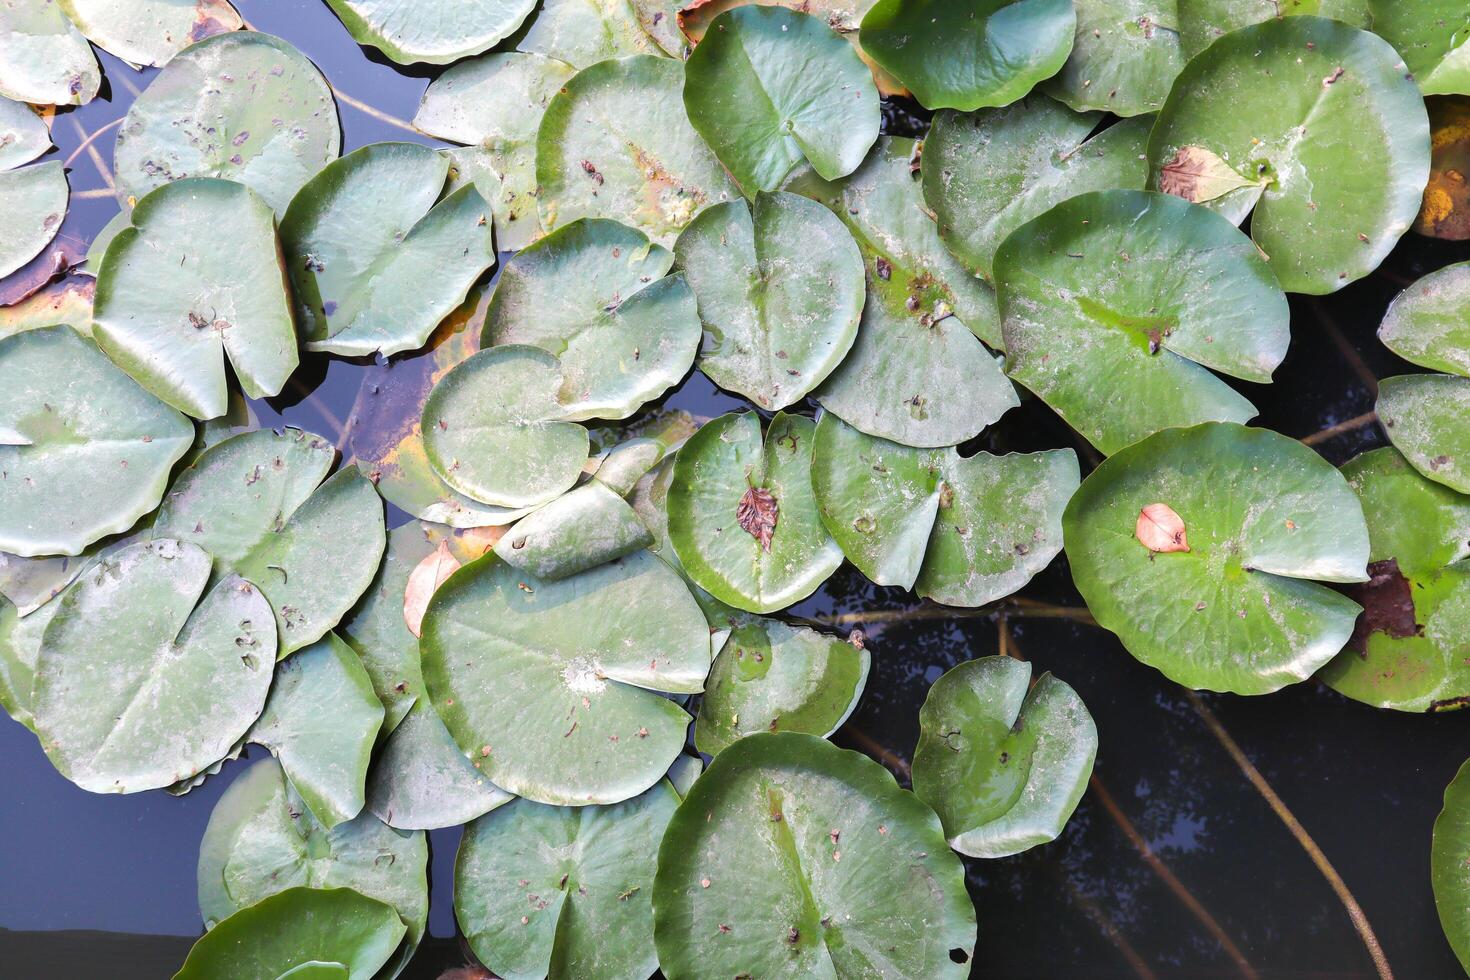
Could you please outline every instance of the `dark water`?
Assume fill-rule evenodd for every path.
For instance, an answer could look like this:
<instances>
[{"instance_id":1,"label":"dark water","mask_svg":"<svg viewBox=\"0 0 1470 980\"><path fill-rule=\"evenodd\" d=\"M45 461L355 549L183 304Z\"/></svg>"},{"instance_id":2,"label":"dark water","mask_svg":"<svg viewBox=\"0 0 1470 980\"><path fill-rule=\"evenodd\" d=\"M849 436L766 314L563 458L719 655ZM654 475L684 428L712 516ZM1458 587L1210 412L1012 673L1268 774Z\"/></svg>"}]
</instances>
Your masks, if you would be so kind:
<instances>
[{"instance_id":1,"label":"dark water","mask_svg":"<svg viewBox=\"0 0 1470 980\"><path fill-rule=\"evenodd\" d=\"M1010 618L1015 650L1076 687L1096 719L1102 738L1094 785L1060 841L1012 859L967 863L981 930L974 975L989 978L1052 977L1371 977L1374 967L1338 896L1178 687L1134 661L1108 633L1064 619ZM95 797L54 773L28 731L6 719L0 729L0 979L105 975L123 980L169 976L200 929L193 881L198 842L216 799L245 764L235 764L188 796ZM1420 717L1373 711L1309 682L1265 698L1206 696L1204 702L1314 840L1361 905L1398 977L1415 979L1462 975L1438 927L1429 884L1429 835L1443 789L1470 752L1470 716ZM1301 437L1372 409L1372 379L1413 370L1378 344L1373 333L1389 298L1424 272L1470 257L1470 249L1410 236L1379 273L1327 299L1293 298L1294 347L1272 386L1241 386L1262 410L1261 424ZM997 652L1001 626L992 618L951 618L868 626L874 663L865 701L836 740L886 756L900 771L917 737L917 708L934 679L960 661ZM363 54L319 0L235 0L247 20L300 46L341 90L403 120L412 117L428 73L401 71ZM332 436L350 415L365 365L311 357L283 397L256 406L263 425L285 422ZM451 869L458 832L438 832L433 842L431 936L407 976L428 979L465 962L453 921ZM120 117L146 78L102 54L111 95L58 117L54 134L63 160L92 132ZM873 586L846 568L795 613L807 617L913 608L911 596ZM1031 400L978 443L1002 451L1076 445L1073 436L1042 406ZM344 151L375 141L417 137L342 103ZM112 199L74 199L64 232L86 241L117 211ZM739 406L695 375L670 402L708 416ZM1063 559L1022 593L1033 600L1079 606ZM1384 441L1370 426L1318 446L1336 464ZM107 186L84 152L70 166L74 193ZM112 133L93 144L110 166Z\"/></svg>"}]
</instances>

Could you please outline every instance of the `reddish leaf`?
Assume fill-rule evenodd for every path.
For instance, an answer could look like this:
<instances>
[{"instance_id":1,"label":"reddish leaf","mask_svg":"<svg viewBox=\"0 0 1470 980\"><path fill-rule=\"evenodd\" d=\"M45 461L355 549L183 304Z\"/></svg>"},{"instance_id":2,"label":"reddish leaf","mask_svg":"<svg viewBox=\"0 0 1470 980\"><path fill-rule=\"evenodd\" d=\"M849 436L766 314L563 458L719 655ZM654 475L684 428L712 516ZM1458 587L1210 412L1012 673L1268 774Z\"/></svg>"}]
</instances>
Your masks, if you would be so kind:
<instances>
[{"instance_id":1,"label":"reddish leaf","mask_svg":"<svg viewBox=\"0 0 1470 980\"><path fill-rule=\"evenodd\" d=\"M1154 503L1142 508L1136 523L1135 534L1140 542L1152 552L1158 553L1189 552L1185 524L1178 514L1166 504Z\"/></svg>"},{"instance_id":2,"label":"reddish leaf","mask_svg":"<svg viewBox=\"0 0 1470 980\"><path fill-rule=\"evenodd\" d=\"M1417 615L1410 583L1402 574L1395 559L1389 559L1372 563L1367 567L1371 579L1366 583L1352 585L1345 589L1348 595L1363 607L1346 648L1366 656L1368 637L1375 632L1382 632L1393 638L1403 638L1422 635L1424 628L1417 623Z\"/></svg>"},{"instance_id":3,"label":"reddish leaf","mask_svg":"<svg viewBox=\"0 0 1470 980\"><path fill-rule=\"evenodd\" d=\"M750 487L744 494L738 506L736 515L739 526L757 540L768 554L771 550L771 540L779 518L779 508L775 497L765 488Z\"/></svg>"},{"instance_id":4,"label":"reddish leaf","mask_svg":"<svg viewBox=\"0 0 1470 980\"><path fill-rule=\"evenodd\" d=\"M416 637L421 635L422 622L428 605L435 591L450 575L460 567L460 562L451 554L447 542L441 541L437 549L418 564L410 574L405 591L403 612L405 621L411 633Z\"/></svg>"}]
</instances>

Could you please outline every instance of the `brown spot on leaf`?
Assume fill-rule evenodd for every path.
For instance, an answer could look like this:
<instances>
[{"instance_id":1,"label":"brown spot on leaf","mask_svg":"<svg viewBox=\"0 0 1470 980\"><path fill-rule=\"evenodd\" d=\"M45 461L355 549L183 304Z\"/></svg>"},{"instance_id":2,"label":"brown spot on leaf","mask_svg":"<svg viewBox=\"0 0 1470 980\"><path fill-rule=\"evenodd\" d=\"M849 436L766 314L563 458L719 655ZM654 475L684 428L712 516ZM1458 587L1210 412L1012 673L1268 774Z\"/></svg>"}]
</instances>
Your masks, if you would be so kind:
<instances>
[{"instance_id":1,"label":"brown spot on leaf","mask_svg":"<svg viewBox=\"0 0 1470 980\"><path fill-rule=\"evenodd\" d=\"M1240 188L1251 186L1260 182L1243 177L1222 158L1204 147L1191 145L1179 148L1171 159L1162 166L1159 179L1159 190L1195 203L1211 201Z\"/></svg>"},{"instance_id":2,"label":"brown spot on leaf","mask_svg":"<svg viewBox=\"0 0 1470 980\"><path fill-rule=\"evenodd\" d=\"M757 540L765 552L771 552L771 541L779 519L779 507L775 497L766 488L750 487L741 498L737 508L736 518L739 526Z\"/></svg>"},{"instance_id":3,"label":"brown spot on leaf","mask_svg":"<svg viewBox=\"0 0 1470 980\"><path fill-rule=\"evenodd\" d=\"M1159 553L1186 552L1191 551L1187 542L1186 527L1181 517L1165 503L1153 503L1146 506L1140 511L1135 528L1135 536L1150 552Z\"/></svg>"},{"instance_id":4,"label":"brown spot on leaf","mask_svg":"<svg viewBox=\"0 0 1470 980\"><path fill-rule=\"evenodd\" d=\"M1420 635L1423 630L1416 621L1416 612L1410 583L1400 572L1396 559L1389 559L1372 563L1368 566L1369 582L1350 585L1344 591L1364 608L1346 647L1365 656L1369 636L1378 631L1394 638L1403 638Z\"/></svg>"}]
</instances>

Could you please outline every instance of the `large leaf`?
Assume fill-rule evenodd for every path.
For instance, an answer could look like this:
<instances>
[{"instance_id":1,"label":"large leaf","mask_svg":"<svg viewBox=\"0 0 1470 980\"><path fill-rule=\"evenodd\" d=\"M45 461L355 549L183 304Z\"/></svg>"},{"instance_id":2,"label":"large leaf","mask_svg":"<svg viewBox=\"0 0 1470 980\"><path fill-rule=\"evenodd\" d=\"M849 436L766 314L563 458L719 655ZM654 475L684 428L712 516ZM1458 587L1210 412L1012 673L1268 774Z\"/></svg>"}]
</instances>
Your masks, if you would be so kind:
<instances>
[{"instance_id":1,"label":"large leaf","mask_svg":"<svg viewBox=\"0 0 1470 980\"><path fill-rule=\"evenodd\" d=\"M1317 15L1365 29L1370 27L1369 0L1287 0L1283 2L1250 0L1174 0L1178 7L1177 24L1186 57L1193 57L1225 34L1252 25L1298 15Z\"/></svg>"},{"instance_id":2,"label":"large leaf","mask_svg":"<svg viewBox=\"0 0 1470 980\"><path fill-rule=\"evenodd\" d=\"M909 88L921 104L931 109L948 108L966 110L1010 104L1061 69L1071 52L1077 21L1072 0L973 0L967 4L946 0L879 0L862 19L861 30L863 48L875 61Z\"/></svg>"},{"instance_id":3,"label":"large leaf","mask_svg":"<svg viewBox=\"0 0 1470 980\"><path fill-rule=\"evenodd\" d=\"M495 552L508 564L544 580L558 580L645 548L653 542L652 536L632 508L618 493L595 479L572 490L519 521L495 544Z\"/></svg>"},{"instance_id":4,"label":"large leaf","mask_svg":"<svg viewBox=\"0 0 1470 980\"><path fill-rule=\"evenodd\" d=\"M1098 748L1097 727L1073 688L1046 672L1031 685L1031 664L994 655L966 662L945 673L933 684L920 711L920 734L913 761L914 792L939 814L953 848L968 856L992 858L1015 854L1058 838L1086 789Z\"/></svg>"},{"instance_id":5,"label":"large leaf","mask_svg":"<svg viewBox=\"0 0 1470 980\"><path fill-rule=\"evenodd\" d=\"M132 226L119 232L108 248L98 275L93 336L105 352L146 388L181 411L205 420L224 414L228 406L225 358L249 398L277 395L298 364L297 341L271 206L244 185L216 178L193 178L167 183L141 200L132 214Z\"/></svg>"},{"instance_id":6,"label":"large leaf","mask_svg":"<svg viewBox=\"0 0 1470 980\"><path fill-rule=\"evenodd\" d=\"M1185 64L1175 0L1076 0L1076 27L1072 52L1060 71L1041 86L1044 91L1078 111L1105 110L1126 117L1155 112L1163 103L1174 80Z\"/></svg>"},{"instance_id":7,"label":"large leaf","mask_svg":"<svg viewBox=\"0 0 1470 980\"><path fill-rule=\"evenodd\" d=\"M651 55L603 61L577 74L552 99L544 114L537 141L538 208L545 228L554 229L583 217L603 217L631 223L660 245L671 246L678 233L704 208L739 195L738 187L688 121L683 104L684 66L676 61Z\"/></svg>"},{"instance_id":8,"label":"large leaf","mask_svg":"<svg viewBox=\"0 0 1470 980\"><path fill-rule=\"evenodd\" d=\"M423 674L434 706L460 748L497 786L537 801L565 805L618 802L644 792L664 774L684 743L689 715L658 692L695 693L701 690L710 664L709 633L703 617L676 572L645 551L555 583L542 582L489 555L457 572L437 592L424 619L421 648Z\"/></svg>"},{"instance_id":9,"label":"large leaf","mask_svg":"<svg viewBox=\"0 0 1470 980\"><path fill-rule=\"evenodd\" d=\"M1207 423L1186 429L1166 429L1112 456L1088 477L1067 508L1064 525L1073 578L1098 623L1118 635L1131 654L1185 686L1244 694L1264 694L1308 677L1340 651L1351 634L1360 606L1318 582L1365 582L1369 540L1360 505L1343 477L1309 448L1276 433L1229 423ZM1148 532L1144 508L1172 512L1182 523L1179 542L1161 547Z\"/></svg>"},{"instance_id":10,"label":"large leaf","mask_svg":"<svg viewBox=\"0 0 1470 980\"><path fill-rule=\"evenodd\" d=\"M654 893L655 938L661 967L670 977L878 977L968 977L976 936L975 913L965 888L963 867L947 845L937 816L915 796L899 789L890 774L875 762L809 734L773 733L748 736L720 753L693 785L669 825L661 844Z\"/></svg>"},{"instance_id":11,"label":"large leaf","mask_svg":"<svg viewBox=\"0 0 1470 980\"><path fill-rule=\"evenodd\" d=\"M172 468L190 448L195 435L192 423L141 388L84 338L63 325L24 332L0 341L0 473L0 549L22 555L76 555L103 537L128 530L161 500Z\"/></svg>"},{"instance_id":12,"label":"large leaf","mask_svg":"<svg viewBox=\"0 0 1470 980\"><path fill-rule=\"evenodd\" d=\"M1426 368L1470 377L1470 261L1444 267L1420 278L1396 297L1390 305L1378 330L1379 339L1401 357Z\"/></svg>"},{"instance_id":13,"label":"large leaf","mask_svg":"<svg viewBox=\"0 0 1470 980\"><path fill-rule=\"evenodd\" d=\"M218 34L234 31L244 26L241 17L227 0L54 0L84 35L99 47L136 67L165 65L179 52L192 44Z\"/></svg>"},{"instance_id":14,"label":"large leaf","mask_svg":"<svg viewBox=\"0 0 1470 980\"><path fill-rule=\"evenodd\" d=\"M386 543L382 504L371 484L354 468L346 467L327 479L336 452L324 439L295 429L259 430L228 438L206 451L174 481L155 522L155 533L194 543L208 550L217 560L216 575L234 573L254 583L271 603L279 633L279 654L282 658L323 638L355 604L373 579Z\"/></svg>"},{"instance_id":15,"label":"large leaf","mask_svg":"<svg viewBox=\"0 0 1470 980\"><path fill-rule=\"evenodd\" d=\"M800 401L843 361L855 341L865 299L864 259L844 225L823 206L797 195L780 192L759 195L752 205L740 200L707 208L679 237L674 249L679 270L694 291L705 333L698 366L718 385L748 398L765 410L779 410Z\"/></svg>"},{"instance_id":16,"label":"large leaf","mask_svg":"<svg viewBox=\"0 0 1470 980\"><path fill-rule=\"evenodd\" d=\"M369 775L367 805L370 811L390 826L407 830L433 830L463 825L515 798L493 784L457 746L427 698L413 707L382 746Z\"/></svg>"},{"instance_id":17,"label":"large leaf","mask_svg":"<svg viewBox=\"0 0 1470 980\"><path fill-rule=\"evenodd\" d=\"M1434 823L1430 856L1430 877L1440 923L1446 938L1463 967L1470 973L1470 761L1466 761L1444 792L1444 806Z\"/></svg>"},{"instance_id":18,"label":"large leaf","mask_svg":"<svg viewBox=\"0 0 1470 980\"><path fill-rule=\"evenodd\" d=\"M486 51L516 31L536 4L536 0L461 0L457 3L425 6L420 0L326 0L352 36L361 45L374 47L399 64L424 63L442 65Z\"/></svg>"},{"instance_id":19,"label":"large leaf","mask_svg":"<svg viewBox=\"0 0 1470 980\"><path fill-rule=\"evenodd\" d=\"M657 968L651 901L659 840L681 800L672 786L661 780L643 794L612 806L554 807L519 799L475 821L466 829L455 865L455 915L476 957L505 980L597 978L601 980L646 980Z\"/></svg>"},{"instance_id":20,"label":"large leaf","mask_svg":"<svg viewBox=\"0 0 1470 980\"><path fill-rule=\"evenodd\" d=\"M297 193L281 224L280 234L295 297L297 316L307 349L351 356L395 353L422 347L436 327L462 304L475 283L496 261L488 207L472 185L444 194L450 163L447 157L429 148L409 143L380 143L363 147L324 168Z\"/></svg>"},{"instance_id":21,"label":"large leaf","mask_svg":"<svg viewBox=\"0 0 1470 980\"><path fill-rule=\"evenodd\" d=\"M919 450L868 436L829 415L819 422L814 441L812 481L822 519L848 559L876 584L916 590L919 594L950 605L974 607L998 600L1020 589L1062 550L1062 512L1081 481L1076 456L1070 449L1001 457L982 452L966 459L953 449Z\"/></svg>"},{"instance_id":22,"label":"large leaf","mask_svg":"<svg viewBox=\"0 0 1470 980\"><path fill-rule=\"evenodd\" d=\"M966 441L1020 402L996 360L976 338L999 346L1000 330L993 291L969 272L946 248L925 205L916 170L918 147L912 140L883 138L858 172L839 182L829 184L810 172L797 177L788 188L823 203L848 225L865 258L868 294L857 339L850 354L817 391L816 398L825 408L867 433L911 445L946 446Z\"/></svg>"},{"instance_id":23,"label":"large leaf","mask_svg":"<svg viewBox=\"0 0 1470 980\"><path fill-rule=\"evenodd\" d=\"M0 240L0 278L8 276L35 258L55 237L67 212L70 190L64 166L60 161L49 161L14 170L0 171L0 213L7 215L5 235Z\"/></svg>"},{"instance_id":24,"label":"large leaf","mask_svg":"<svg viewBox=\"0 0 1470 980\"><path fill-rule=\"evenodd\" d=\"M264 33L242 32L219 35L189 47L160 72L131 106L118 132L114 160L118 196L123 205L172 180L190 177L222 177L249 185L280 215L297 190L324 165L338 157L341 135L331 90L321 72L290 43Z\"/></svg>"},{"instance_id":25,"label":"large leaf","mask_svg":"<svg viewBox=\"0 0 1470 980\"><path fill-rule=\"evenodd\" d=\"M683 100L692 124L748 194L776 189L797 164L805 160L826 180L836 180L857 170L879 134L880 120L879 96L871 75L851 47L822 20L779 6L742 6L720 15L688 60Z\"/></svg>"},{"instance_id":26,"label":"large leaf","mask_svg":"<svg viewBox=\"0 0 1470 980\"><path fill-rule=\"evenodd\" d=\"M1347 696L1375 706L1410 711L1430 711L1470 704L1470 545L1470 498L1424 478L1393 448L1384 448L1359 456L1342 469L1362 503L1370 537L1370 581L1349 593L1365 607L1348 647L1317 675L1326 683Z\"/></svg>"},{"instance_id":27,"label":"large leaf","mask_svg":"<svg viewBox=\"0 0 1470 980\"><path fill-rule=\"evenodd\" d=\"M46 629L36 663L32 708L37 734L57 770L83 788L95 792L133 792L167 786L195 775L226 755L260 714L270 685L276 645L276 627L261 592L237 576L225 574L211 589L211 557L200 548L165 537L132 545L97 563L58 601L62 604Z\"/></svg>"},{"instance_id":28,"label":"large leaf","mask_svg":"<svg viewBox=\"0 0 1470 980\"><path fill-rule=\"evenodd\" d=\"M1188 154L1202 152L1232 171L1239 186L1204 203L1237 223L1251 213L1251 233L1289 292L1328 294L1373 271L1416 218L1430 167L1429 125L1422 98L1392 47L1373 34L1321 17L1293 16L1233 31L1190 61L1177 80L1150 136L1151 186L1167 190L1174 185L1169 172ZM1205 199L1185 186L1179 192L1197 201Z\"/></svg>"},{"instance_id":29,"label":"large leaf","mask_svg":"<svg viewBox=\"0 0 1470 980\"><path fill-rule=\"evenodd\" d=\"M662 50L642 28L631 0L541 0L536 13L528 21L516 44L518 51L540 54L581 69L604 60L636 55L663 55Z\"/></svg>"},{"instance_id":30,"label":"large leaf","mask_svg":"<svg viewBox=\"0 0 1470 980\"><path fill-rule=\"evenodd\" d=\"M1422 475L1462 493L1470 494L1470 378L1439 374L1422 374L1385 378L1380 384L1375 408L1381 423L1390 440Z\"/></svg>"},{"instance_id":31,"label":"large leaf","mask_svg":"<svg viewBox=\"0 0 1470 980\"><path fill-rule=\"evenodd\" d=\"M1388 40L1403 57L1420 89L1425 95L1448 94L1470 94L1470 10L1457 0L1368 0L1373 32Z\"/></svg>"},{"instance_id":32,"label":"large leaf","mask_svg":"<svg viewBox=\"0 0 1470 980\"><path fill-rule=\"evenodd\" d=\"M964 114L947 111L937 114L923 147L922 170L924 198L936 215L940 235L953 253L972 271L993 281L993 262L996 249L1012 231L1070 197L1090 191L1112 189L1142 189L1147 179L1146 145L1151 120L1124 122L1092 135L1102 117L1099 113L1075 113L1045 96L1033 95L1009 107Z\"/></svg>"},{"instance_id":33,"label":"large leaf","mask_svg":"<svg viewBox=\"0 0 1470 980\"><path fill-rule=\"evenodd\" d=\"M57 3L7 3L0 11L0 96L17 101L46 105L80 105L88 103L97 95L101 82L101 71L87 42Z\"/></svg>"},{"instance_id":34,"label":"large leaf","mask_svg":"<svg viewBox=\"0 0 1470 980\"><path fill-rule=\"evenodd\" d=\"M52 145L49 129L45 120L29 106L21 102L11 101L8 97L0 100L0 170L8 170L32 161L50 149ZM3 84L3 67L0 67L0 84Z\"/></svg>"}]
</instances>

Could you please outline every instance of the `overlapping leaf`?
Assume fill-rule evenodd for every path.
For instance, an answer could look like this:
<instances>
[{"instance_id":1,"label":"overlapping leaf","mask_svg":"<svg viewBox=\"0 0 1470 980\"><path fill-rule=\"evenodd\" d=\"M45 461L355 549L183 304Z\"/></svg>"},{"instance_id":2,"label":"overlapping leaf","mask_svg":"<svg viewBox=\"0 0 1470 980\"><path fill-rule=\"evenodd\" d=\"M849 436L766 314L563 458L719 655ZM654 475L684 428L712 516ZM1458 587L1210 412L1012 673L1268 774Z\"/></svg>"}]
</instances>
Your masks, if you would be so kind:
<instances>
[{"instance_id":1,"label":"overlapping leaf","mask_svg":"<svg viewBox=\"0 0 1470 980\"><path fill-rule=\"evenodd\" d=\"M484 52L515 32L535 7L537 0L466 0L450 5L425 7L417 0L326 0L351 35L361 45L374 47L399 64L425 63L441 65Z\"/></svg>"},{"instance_id":2,"label":"overlapping leaf","mask_svg":"<svg viewBox=\"0 0 1470 980\"><path fill-rule=\"evenodd\" d=\"M1430 877L1439 918L1445 936L1463 967L1470 971L1470 921L1465 912L1470 906L1470 761L1462 766L1444 792L1444 806L1434 822L1430 855Z\"/></svg>"},{"instance_id":3,"label":"overlapping leaf","mask_svg":"<svg viewBox=\"0 0 1470 980\"><path fill-rule=\"evenodd\" d=\"M517 51L540 54L582 69L604 60L639 55L663 55L662 50L652 37L643 30L632 0L541 0L535 13L527 22L516 43Z\"/></svg>"},{"instance_id":4,"label":"overlapping leaf","mask_svg":"<svg viewBox=\"0 0 1470 980\"><path fill-rule=\"evenodd\" d=\"M1422 367L1470 377L1470 261L1444 267L1417 280L1392 301L1378 330L1379 339L1398 355Z\"/></svg>"},{"instance_id":5,"label":"overlapping leaf","mask_svg":"<svg viewBox=\"0 0 1470 980\"><path fill-rule=\"evenodd\" d=\"M3 98L0 102L0 170L8 170L30 162L52 147L50 132L44 119L28 105Z\"/></svg>"},{"instance_id":6,"label":"overlapping leaf","mask_svg":"<svg viewBox=\"0 0 1470 980\"><path fill-rule=\"evenodd\" d=\"M0 9L0 87L0 96L17 101L45 105L85 105L97 95L101 82L101 71L86 40L67 16L59 3L11 3Z\"/></svg>"},{"instance_id":7,"label":"overlapping leaf","mask_svg":"<svg viewBox=\"0 0 1470 980\"><path fill-rule=\"evenodd\" d=\"M1193 57L1227 33L1253 25L1298 15L1317 15L1330 18L1364 30L1370 27L1369 0L1285 0L1281 2L1256 3L1252 0L1175 0L1177 7L1177 24L1186 57Z\"/></svg>"},{"instance_id":8,"label":"overlapping leaf","mask_svg":"<svg viewBox=\"0 0 1470 980\"><path fill-rule=\"evenodd\" d=\"M1373 31L1388 40L1403 57L1420 89L1425 95L1470 94L1470 10L1453 0L1367 0Z\"/></svg>"},{"instance_id":9,"label":"overlapping leaf","mask_svg":"<svg viewBox=\"0 0 1470 980\"><path fill-rule=\"evenodd\" d=\"M234 31L243 26L243 20L227 0L54 0L86 38L101 48L135 67L166 65L178 53L190 45L218 34Z\"/></svg>"},{"instance_id":10,"label":"overlapping leaf","mask_svg":"<svg viewBox=\"0 0 1470 980\"><path fill-rule=\"evenodd\" d=\"M6 233L0 240L0 278L7 276L24 266L39 254L55 237L67 212L70 190L64 166L60 161L49 161L17 169L0 171L0 213L7 214Z\"/></svg>"},{"instance_id":11,"label":"overlapping leaf","mask_svg":"<svg viewBox=\"0 0 1470 980\"><path fill-rule=\"evenodd\" d=\"M509 802L513 797L493 784L457 746L427 698L413 706L385 742L369 775L367 806L370 811L389 826L405 830L432 830L463 825Z\"/></svg>"},{"instance_id":12,"label":"overlapping leaf","mask_svg":"<svg viewBox=\"0 0 1470 980\"><path fill-rule=\"evenodd\" d=\"M1076 0L1076 27L1071 54L1059 72L1041 85L1042 90L1078 111L1101 110L1128 117L1156 111L1162 105L1173 82L1185 63L1176 0Z\"/></svg>"},{"instance_id":13,"label":"overlapping leaf","mask_svg":"<svg viewBox=\"0 0 1470 980\"><path fill-rule=\"evenodd\" d=\"M1375 408L1380 422L1392 443L1420 473L1461 493L1470 494L1470 378L1443 374L1419 374L1385 378L1380 384Z\"/></svg>"}]
</instances>

